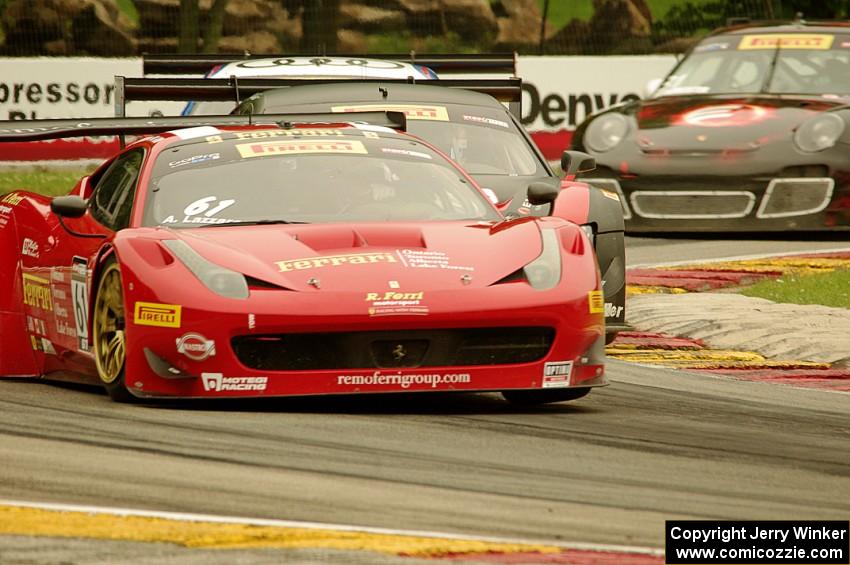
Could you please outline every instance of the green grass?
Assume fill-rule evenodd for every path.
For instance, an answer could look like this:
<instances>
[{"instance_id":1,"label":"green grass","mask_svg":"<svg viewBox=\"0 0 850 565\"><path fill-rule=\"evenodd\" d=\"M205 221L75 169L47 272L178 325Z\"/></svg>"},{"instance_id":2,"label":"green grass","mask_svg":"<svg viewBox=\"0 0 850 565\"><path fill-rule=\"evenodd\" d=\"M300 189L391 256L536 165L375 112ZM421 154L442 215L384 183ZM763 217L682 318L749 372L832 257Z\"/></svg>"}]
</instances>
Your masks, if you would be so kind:
<instances>
[{"instance_id":1,"label":"green grass","mask_svg":"<svg viewBox=\"0 0 850 565\"><path fill-rule=\"evenodd\" d=\"M19 189L26 190L49 196L53 196L67 194L74 186L79 178L92 171L94 167L74 166L55 168L34 166L25 168L0 168L0 195Z\"/></svg>"},{"instance_id":2,"label":"green grass","mask_svg":"<svg viewBox=\"0 0 850 565\"><path fill-rule=\"evenodd\" d=\"M747 296L764 298L775 302L799 304L815 304L834 307L850 308L850 269L843 269L826 273L800 276L785 276L779 279L760 282L744 289L740 292Z\"/></svg>"}]
</instances>

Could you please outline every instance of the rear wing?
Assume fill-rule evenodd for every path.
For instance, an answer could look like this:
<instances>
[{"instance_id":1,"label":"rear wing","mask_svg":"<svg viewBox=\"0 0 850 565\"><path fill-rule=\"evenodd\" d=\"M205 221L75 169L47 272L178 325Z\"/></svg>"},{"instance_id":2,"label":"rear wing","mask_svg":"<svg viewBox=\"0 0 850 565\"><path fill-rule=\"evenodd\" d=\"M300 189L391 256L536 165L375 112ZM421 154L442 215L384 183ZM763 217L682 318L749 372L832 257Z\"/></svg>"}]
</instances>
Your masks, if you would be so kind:
<instances>
[{"instance_id":1,"label":"rear wing","mask_svg":"<svg viewBox=\"0 0 850 565\"><path fill-rule=\"evenodd\" d=\"M406 117L403 112L393 111L376 111L369 112L319 113L207 116L177 117L109 118L74 119L55 119L24 121L18 120L0 121L0 142L11 142L34 141L74 137L97 136L147 135L161 133L177 129L204 126L232 126L306 124L312 123L335 124L352 122L386 127L406 131Z\"/></svg>"},{"instance_id":2,"label":"rear wing","mask_svg":"<svg viewBox=\"0 0 850 565\"><path fill-rule=\"evenodd\" d=\"M131 78L115 76L115 115L121 117L126 116L126 104L132 101L232 101L236 106L244 99L256 93L271 89L305 85L352 83L397 84L420 84L465 89L487 94L508 105L509 110L519 119L521 115L521 78L501 79L447 79L414 81L410 79L358 79L344 78L298 79L242 78L232 77L223 79L165 78Z\"/></svg>"},{"instance_id":3,"label":"rear wing","mask_svg":"<svg viewBox=\"0 0 850 565\"><path fill-rule=\"evenodd\" d=\"M419 55L412 51L406 54L366 55L339 55L317 56L312 59L318 64L328 57L337 57L352 61L352 64L368 59L388 60L419 65L428 67L438 73L480 73L505 74L516 77L516 53L494 54L461 54ZM284 64L286 60L304 55L281 54L265 55L243 54L211 54L207 55L165 54L143 54L143 75L155 74L160 75L190 75L194 74L204 76L216 66L259 59L275 59Z\"/></svg>"}]
</instances>

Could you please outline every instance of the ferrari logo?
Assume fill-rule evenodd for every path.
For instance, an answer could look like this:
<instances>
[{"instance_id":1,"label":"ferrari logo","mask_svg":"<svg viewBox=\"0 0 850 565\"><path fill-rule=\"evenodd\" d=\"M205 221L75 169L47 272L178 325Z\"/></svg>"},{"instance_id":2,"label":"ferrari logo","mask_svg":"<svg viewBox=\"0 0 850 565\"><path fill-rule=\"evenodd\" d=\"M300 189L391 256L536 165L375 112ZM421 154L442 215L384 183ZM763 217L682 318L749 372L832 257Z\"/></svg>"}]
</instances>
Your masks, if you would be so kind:
<instances>
[{"instance_id":1,"label":"ferrari logo","mask_svg":"<svg viewBox=\"0 0 850 565\"><path fill-rule=\"evenodd\" d=\"M401 362L407 355L406 351L403 345L399 344L394 347L392 354L396 362Z\"/></svg>"}]
</instances>

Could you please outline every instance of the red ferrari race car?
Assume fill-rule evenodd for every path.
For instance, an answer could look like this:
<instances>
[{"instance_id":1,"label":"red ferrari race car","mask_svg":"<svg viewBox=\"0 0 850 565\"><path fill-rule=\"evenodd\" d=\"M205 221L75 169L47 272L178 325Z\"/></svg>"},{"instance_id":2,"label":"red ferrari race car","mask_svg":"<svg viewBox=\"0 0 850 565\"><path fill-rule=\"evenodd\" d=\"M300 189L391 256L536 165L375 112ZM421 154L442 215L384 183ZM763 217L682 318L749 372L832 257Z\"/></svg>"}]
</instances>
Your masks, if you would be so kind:
<instances>
[{"instance_id":1,"label":"red ferrari race car","mask_svg":"<svg viewBox=\"0 0 850 565\"><path fill-rule=\"evenodd\" d=\"M567 177L560 179L518 121L521 115L521 80L517 78L499 79L484 78L444 79L409 83L403 80L300 79L238 78L225 79L129 78L117 76L115 89L116 111L123 117L128 105L136 101L194 100L218 105L228 100L236 106L231 114L248 115L315 112L401 111L405 113L409 132L434 145L464 168L497 204L504 216L544 216L549 213L548 206L533 206L526 198L527 186L533 182L542 182L589 196L589 212L582 217L583 227L593 242L603 281L607 341L613 341L619 331L626 330L626 280L623 211L619 198L614 191L595 188L588 193L587 185L575 181L576 174L587 172L581 166L583 159L574 159L568 153L560 164ZM461 68L483 72L514 70L513 58L501 56L455 56L447 55L415 60L438 69L443 77L446 71ZM158 61L145 60L145 70L164 72L188 72L203 65L227 63L213 55L189 55L176 57L164 56Z\"/></svg>"},{"instance_id":2,"label":"red ferrari race car","mask_svg":"<svg viewBox=\"0 0 850 565\"><path fill-rule=\"evenodd\" d=\"M0 122L0 141L21 141L85 135L144 135L76 184L69 195L52 199L19 190L0 197L0 375L44 377L102 384L115 401L160 397L238 397L424 391L500 391L510 401L536 403L575 399L606 383L604 372L604 309L599 273L591 241L582 228L590 197L543 183L530 183L527 197L535 204L550 204L551 216L506 219L465 171L432 146L403 132L405 115L393 112L348 114L105 119Z\"/></svg>"}]
</instances>

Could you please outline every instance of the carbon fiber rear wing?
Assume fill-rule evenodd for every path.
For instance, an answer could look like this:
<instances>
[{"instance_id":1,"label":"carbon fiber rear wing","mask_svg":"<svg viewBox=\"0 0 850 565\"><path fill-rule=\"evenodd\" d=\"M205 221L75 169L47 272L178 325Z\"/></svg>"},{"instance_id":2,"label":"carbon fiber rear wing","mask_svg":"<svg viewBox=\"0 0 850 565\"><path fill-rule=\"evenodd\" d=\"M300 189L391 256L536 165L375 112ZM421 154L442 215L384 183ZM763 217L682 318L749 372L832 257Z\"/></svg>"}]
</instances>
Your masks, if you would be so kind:
<instances>
[{"instance_id":1,"label":"carbon fiber rear wing","mask_svg":"<svg viewBox=\"0 0 850 565\"><path fill-rule=\"evenodd\" d=\"M425 66L438 73L486 73L516 75L516 53L494 54L461 54L419 55L412 51L406 54L364 55L338 55L318 56L311 59L318 65L329 57L343 58L355 65L359 62L370 59L388 60ZM195 74L203 76L218 65L261 59L278 60L282 66L295 57L304 58L303 55L282 54L264 55L242 54L216 54L204 55L168 54L143 54L143 73L163 75L172 74L186 75Z\"/></svg>"},{"instance_id":2,"label":"carbon fiber rear wing","mask_svg":"<svg viewBox=\"0 0 850 565\"><path fill-rule=\"evenodd\" d=\"M387 127L400 130L406 130L406 117L403 112L391 111L369 112L275 114L175 117L109 118L73 119L58 119L23 121L19 120L0 121L0 143L7 142L36 141L61 138L95 136L115 136L155 134L177 129L202 126L236 126L290 124L329 123L333 124L354 122Z\"/></svg>"},{"instance_id":3,"label":"carbon fiber rear wing","mask_svg":"<svg viewBox=\"0 0 850 565\"><path fill-rule=\"evenodd\" d=\"M305 79L231 78L223 79L165 78L128 78L121 76L115 76L115 112L118 117L126 116L126 103L133 101L232 101L237 105L245 98L262 91L278 88L306 85L351 83L398 84L412 83L412 80L396 79L353 79L347 78ZM521 79L516 78L508 79L447 79L415 81L415 84L439 86L466 89L490 95L502 102L507 103L510 110L518 119L521 115Z\"/></svg>"}]
</instances>

